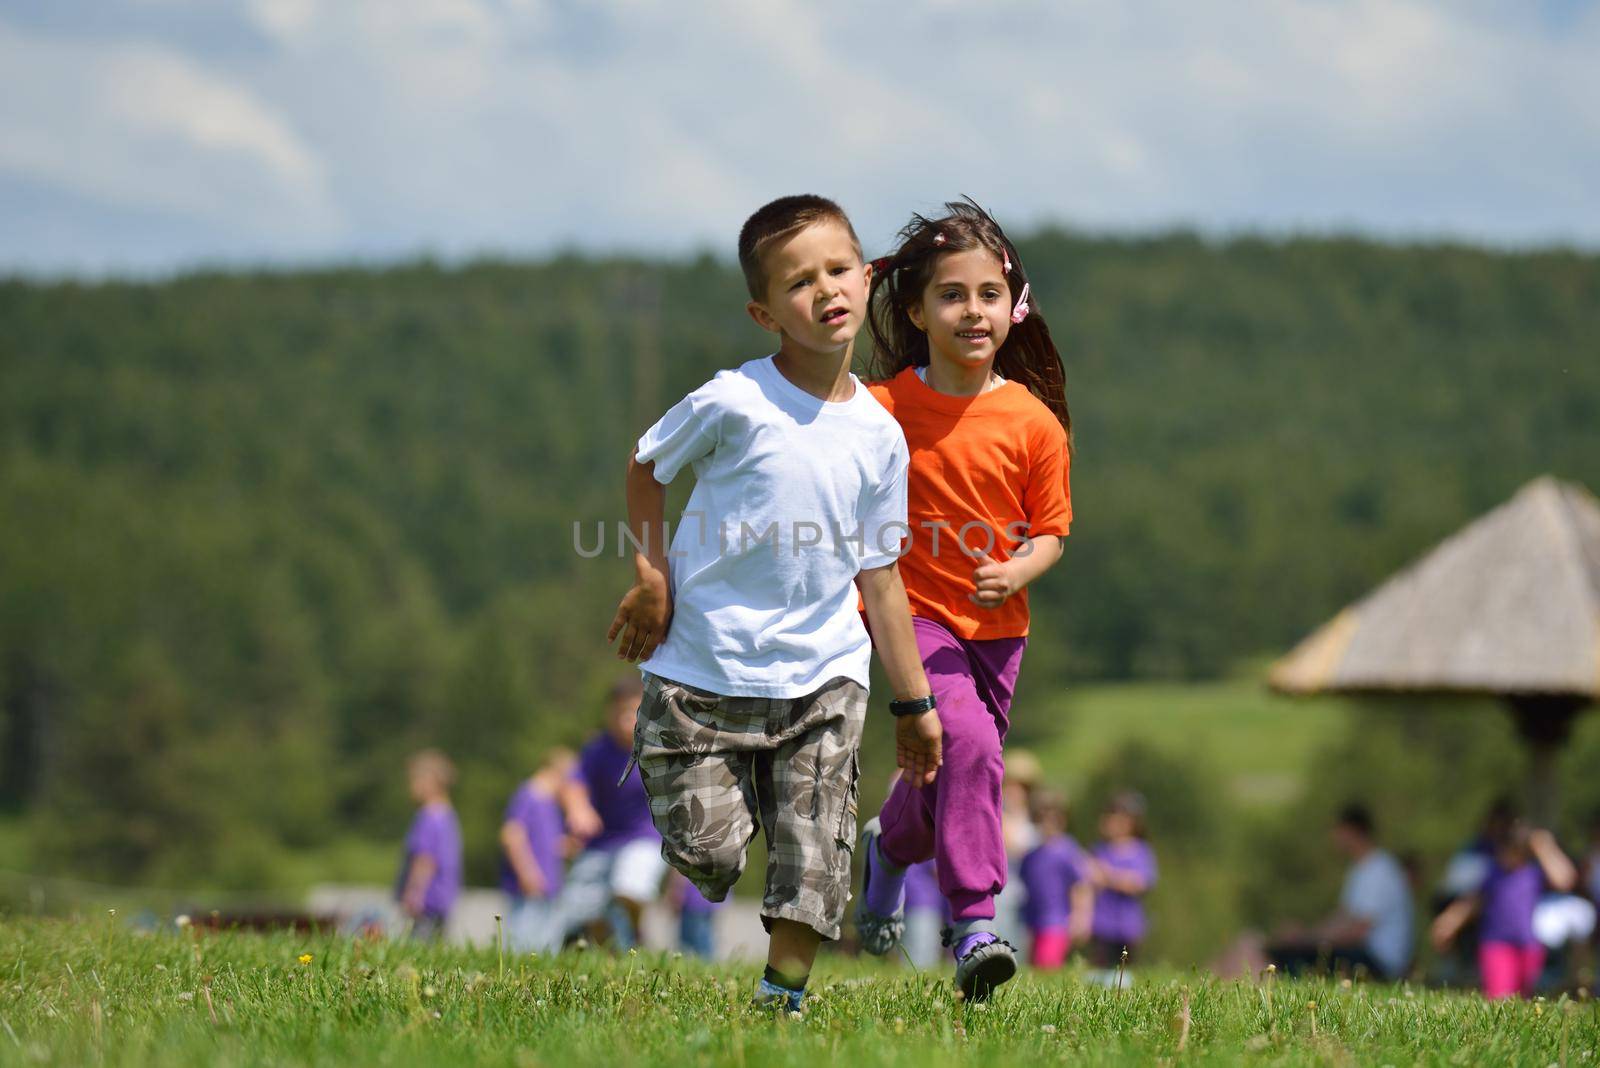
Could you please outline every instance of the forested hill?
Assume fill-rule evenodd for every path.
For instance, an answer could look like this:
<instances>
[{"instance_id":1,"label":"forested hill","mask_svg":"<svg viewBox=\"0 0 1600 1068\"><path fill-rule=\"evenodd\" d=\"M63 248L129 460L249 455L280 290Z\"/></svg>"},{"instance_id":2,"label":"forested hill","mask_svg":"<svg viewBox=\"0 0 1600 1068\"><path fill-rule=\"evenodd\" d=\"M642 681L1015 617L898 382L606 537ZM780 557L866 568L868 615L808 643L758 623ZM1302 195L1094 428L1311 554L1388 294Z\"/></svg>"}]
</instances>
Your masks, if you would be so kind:
<instances>
[{"instance_id":1,"label":"forested hill","mask_svg":"<svg viewBox=\"0 0 1600 1068\"><path fill-rule=\"evenodd\" d=\"M544 263L192 276L161 284L0 284L0 804L32 812L48 855L70 870L121 877L259 880L277 851L325 841L332 828L391 829L401 810L399 756L422 741L446 746L468 769L461 806L492 812L503 788L549 740L572 740L590 725L596 693L617 672L602 636L630 572L614 554L586 561L573 550L573 522L618 519L627 446L663 408L716 370L769 349L746 315L738 272L718 260L662 263L564 258ZM1064 563L1037 588L1028 686L1129 675L1202 676L1281 647L1440 536L1544 471L1600 487L1600 257L1570 253L1500 254L1459 247L1395 247L1343 240L1202 242L1185 236L1123 241L1047 233L1021 244L1037 299L1064 351L1078 446L1073 476L1076 522Z\"/></svg>"}]
</instances>

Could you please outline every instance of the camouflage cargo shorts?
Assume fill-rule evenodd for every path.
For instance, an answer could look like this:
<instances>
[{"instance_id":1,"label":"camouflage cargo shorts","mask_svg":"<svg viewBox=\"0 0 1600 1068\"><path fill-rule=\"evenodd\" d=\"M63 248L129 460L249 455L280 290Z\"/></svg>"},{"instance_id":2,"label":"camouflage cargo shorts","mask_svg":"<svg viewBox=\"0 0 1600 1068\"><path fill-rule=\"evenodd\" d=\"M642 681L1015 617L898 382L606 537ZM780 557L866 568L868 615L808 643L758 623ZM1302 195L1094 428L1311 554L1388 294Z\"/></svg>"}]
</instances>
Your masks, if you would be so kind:
<instances>
[{"instance_id":1,"label":"camouflage cargo shorts","mask_svg":"<svg viewBox=\"0 0 1600 1068\"><path fill-rule=\"evenodd\" d=\"M837 939L848 902L858 801L858 751L867 704L867 689L849 678L834 678L812 694L792 699L726 697L647 674L635 735L635 753L649 798L653 822L663 838L663 855L711 900L722 900L743 872L748 847L758 827L765 831L768 855L762 919L782 918L805 924L829 939Z\"/></svg>"}]
</instances>

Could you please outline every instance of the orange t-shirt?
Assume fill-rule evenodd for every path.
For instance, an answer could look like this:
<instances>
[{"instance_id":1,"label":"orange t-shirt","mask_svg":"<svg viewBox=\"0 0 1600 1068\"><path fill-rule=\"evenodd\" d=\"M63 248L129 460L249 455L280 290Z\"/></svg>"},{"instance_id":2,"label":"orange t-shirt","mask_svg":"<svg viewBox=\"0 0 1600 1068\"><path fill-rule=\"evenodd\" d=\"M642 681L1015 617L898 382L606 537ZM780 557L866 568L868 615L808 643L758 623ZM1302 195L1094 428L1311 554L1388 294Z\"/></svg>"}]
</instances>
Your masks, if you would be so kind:
<instances>
[{"instance_id":1,"label":"orange t-shirt","mask_svg":"<svg viewBox=\"0 0 1600 1068\"><path fill-rule=\"evenodd\" d=\"M960 542L978 551L993 543L987 554L996 561L1006 561L1025 538L1040 535L1068 535L1071 517L1067 434L1050 410L1020 383L1010 382L973 397L940 394L908 368L889 381L871 385L871 392L901 425L909 449L908 496L911 545L899 561L913 615L940 621L959 637L969 639L1023 637L1030 631L1026 588L995 609L983 608L969 599L976 587L971 575L978 564L961 550Z\"/></svg>"}]
</instances>

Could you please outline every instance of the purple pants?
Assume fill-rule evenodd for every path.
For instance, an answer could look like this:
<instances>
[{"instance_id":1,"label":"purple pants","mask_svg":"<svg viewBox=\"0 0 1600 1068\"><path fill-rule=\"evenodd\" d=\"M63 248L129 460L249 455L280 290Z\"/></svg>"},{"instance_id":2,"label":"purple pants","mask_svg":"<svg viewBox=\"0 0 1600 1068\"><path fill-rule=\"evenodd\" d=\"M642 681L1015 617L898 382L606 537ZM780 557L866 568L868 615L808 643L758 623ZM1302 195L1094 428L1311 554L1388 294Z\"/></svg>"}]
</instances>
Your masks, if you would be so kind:
<instances>
[{"instance_id":1,"label":"purple pants","mask_svg":"<svg viewBox=\"0 0 1600 1068\"><path fill-rule=\"evenodd\" d=\"M1008 726L1008 714L1026 642L1025 637L967 641L957 637L941 624L921 617L912 619L917 642L943 730L943 763L933 784L918 788L898 780L880 812L882 853L897 866L908 866L935 858L939 885L955 921L994 918L994 898L1006 882L1007 862L1001 827L1002 745Z\"/></svg>"}]
</instances>

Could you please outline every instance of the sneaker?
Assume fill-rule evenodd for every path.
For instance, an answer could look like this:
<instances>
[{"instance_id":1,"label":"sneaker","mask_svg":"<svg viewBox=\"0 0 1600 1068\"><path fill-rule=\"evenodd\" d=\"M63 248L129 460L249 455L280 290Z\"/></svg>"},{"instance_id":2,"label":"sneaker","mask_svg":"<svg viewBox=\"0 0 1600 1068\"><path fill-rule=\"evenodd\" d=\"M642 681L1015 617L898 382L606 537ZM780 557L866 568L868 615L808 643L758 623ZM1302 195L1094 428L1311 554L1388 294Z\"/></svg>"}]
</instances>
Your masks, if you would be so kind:
<instances>
[{"instance_id":1,"label":"sneaker","mask_svg":"<svg viewBox=\"0 0 1600 1068\"><path fill-rule=\"evenodd\" d=\"M957 946L955 978L957 986L967 1001L984 1001L991 996L995 988L1012 978L1018 970L1014 947L993 935L985 932L976 934L961 941L969 946L964 954L960 952L962 945Z\"/></svg>"},{"instance_id":2,"label":"sneaker","mask_svg":"<svg viewBox=\"0 0 1600 1068\"><path fill-rule=\"evenodd\" d=\"M791 1013L801 1013L804 997L804 991L794 991L773 984L762 978L759 983L753 1002L756 1007L765 1010L780 1010Z\"/></svg>"},{"instance_id":3,"label":"sneaker","mask_svg":"<svg viewBox=\"0 0 1600 1068\"><path fill-rule=\"evenodd\" d=\"M864 852L862 896L855 913L855 921L862 950L879 957L891 953L901 942L905 929L904 898L902 893L900 907L887 917L870 911L866 905L868 888L871 883L878 855L877 843L881 835L881 822L874 816L863 827L861 841Z\"/></svg>"}]
</instances>

